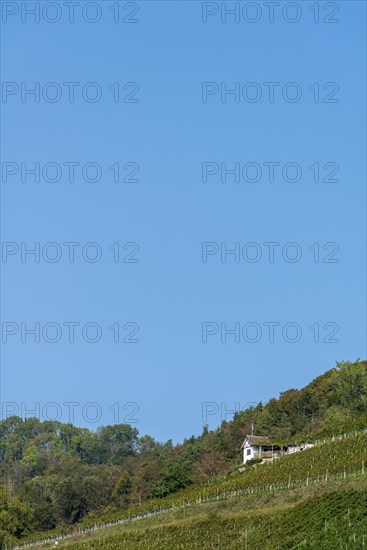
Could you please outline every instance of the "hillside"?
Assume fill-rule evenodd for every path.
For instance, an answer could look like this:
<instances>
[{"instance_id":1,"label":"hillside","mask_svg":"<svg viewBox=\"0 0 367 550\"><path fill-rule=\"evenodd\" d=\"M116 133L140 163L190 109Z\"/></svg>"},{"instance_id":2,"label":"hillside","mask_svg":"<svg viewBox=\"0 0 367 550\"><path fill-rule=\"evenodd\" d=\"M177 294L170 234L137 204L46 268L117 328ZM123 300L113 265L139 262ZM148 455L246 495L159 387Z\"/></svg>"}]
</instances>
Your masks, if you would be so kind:
<instances>
[{"instance_id":1,"label":"hillside","mask_svg":"<svg viewBox=\"0 0 367 550\"><path fill-rule=\"evenodd\" d=\"M237 414L232 421L223 423L217 430L210 432L205 427L201 436L188 439L183 444L159 443L149 436L140 437L136 430L126 425L107 426L95 432L55 422L40 422L36 419L22 420L13 416L1 422L0 470L2 487L0 535L3 547L14 547L21 542L44 539L49 531L52 538L106 522L110 527L93 532L94 536L84 543L76 543L75 535L59 544L79 548L140 548L147 543L149 548L165 548L176 535L179 548L255 548L292 548L306 539L308 548L321 548L322 535L339 544L350 544L349 535L356 538L356 549L367 528L361 518L366 512L366 480L364 463L367 457L366 447L367 362L341 363L300 390L288 390L275 399ZM237 470L241 460L239 448L253 418L258 430L280 442L310 440L318 443L314 448L270 463ZM306 529L296 528L302 516L311 518ZM257 537L259 529L263 538L267 529L266 547ZM113 529L111 542L104 540ZM228 530L232 533L230 540L224 539ZM350 529L340 528L347 521ZM140 520L128 521L138 515ZM83 538L92 536L84 531ZM339 522L332 520L337 514Z\"/></svg>"},{"instance_id":2,"label":"hillside","mask_svg":"<svg viewBox=\"0 0 367 550\"><path fill-rule=\"evenodd\" d=\"M104 538L100 537L81 542L66 544L65 547L75 550L89 550L102 548L106 550L120 549L131 550L141 548L169 550L183 548L214 549L262 549L266 548L281 549L308 548L320 549L351 548L364 548L366 539L367 527L366 513L367 507L367 496L365 488L352 488L335 490L320 496L304 497L297 505L284 503L278 508L262 508L257 510L254 502L255 511L248 513L225 513L221 511L215 512L216 508L205 518L195 519L195 515L185 520L172 520L158 527L149 527L131 530L108 536Z\"/></svg>"},{"instance_id":3,"label":"hillside","mask_svg":"<svg viewBox=\"0 0 367 550\"><path fill-rule=\"evenodd\" d=\"M367 457L367 431L349 434L319 443L312 449L265 464L245 468L241 473L237 471L213 479L211 483L190 488L164 499L130 511L122 521L124 514L114 517L104 518L109 524L96 530L84 525L85 533L75 533L64 539L59 538L59 546L79 550L103 548L109 550L117 548L132 549L147 547L151 549L206 548L290 549L295 548L362 548L367 539L367 472L364 461ZM57 535L55 533L49 543L37 545L42 548L52 548Z\"/></svg>"}]
</instances>

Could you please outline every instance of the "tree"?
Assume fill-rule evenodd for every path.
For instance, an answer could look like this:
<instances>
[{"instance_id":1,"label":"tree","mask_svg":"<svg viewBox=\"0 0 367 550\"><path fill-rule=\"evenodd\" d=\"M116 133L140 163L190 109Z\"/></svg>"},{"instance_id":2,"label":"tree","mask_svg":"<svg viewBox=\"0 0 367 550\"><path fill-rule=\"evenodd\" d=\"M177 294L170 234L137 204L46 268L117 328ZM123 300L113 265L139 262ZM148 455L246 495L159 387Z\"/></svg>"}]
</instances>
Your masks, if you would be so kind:
<instances>
[{"instance_id":1,"label":"tree","mask_svg":"<svg viewBox=\"0 0 367 550\"><path fill-rule=\"evenodd\" d=\"M366 363L358 361L357 363L343 362L337 363L337 375L334 380L333 387L335 391L335 400L353 413L357 414L366 412L367 408L367 374Z\"/></svg>"},{"instance_id":2,"label":"tree","mask_svg":"<svg viewBox=\"0 0 367 550\"><path fill-rule=\"evenodd\" d=\"M129 473L125 470L116 483L112 495L115 502L118 506L127 507L130 502L130 495L132 486L131 477Z\"/></svg>"},{"instance_id":3,"label":"tree","mask_svg":"<svg viewBox=\"0 0 367 550\"><path fill-rule=\"evenodd\" d=\"M102 463L121 464L125 458L136 455L138 446L138 430L127 424L118 424L110 426L105 426L98 429L97 433L100 445L100 458Z\"/></svg>"},{"instance_id":4,"label":"tree","mask_svg":"<svg viewBox=\"0 0 367 550\"><path fill-rule=\"evenodd\" d=\"M200 483L207 480L212 477L216 475L225 469L228 465L228 463L223 455L217 451L213 451L211 452L205 452L201 454L197 462L194 463L194 473L191 478L193 483Z\"/></svg>"},{"instance_id":5,"label":"tree","mask_svg":"<svg viewBox=\"0 0 367 550\"><path fill-rule=\"evenodd\" d=\"M54 505L56 516L59 522L63 522L71 524L81 520L84 517L88 510L88 505L85 490L85 484L82 478L76 477L78 478L72 478L62 479L58 484L55 493L55 501Z\"/></svg>"},{"instance_id":6,"label":"tree","mask_svg":"<svg viewBox=\"0 0 367 550\"><path fill-rule=\"evenodd\" d=\"M166 463L160 478L153 491L153 496L158 498L166 496L171 493L175 492L185 487L191 483L190 477L192 472L188 468L187 466L180 461L170 461Z\"/></svg>"}]
</instances>

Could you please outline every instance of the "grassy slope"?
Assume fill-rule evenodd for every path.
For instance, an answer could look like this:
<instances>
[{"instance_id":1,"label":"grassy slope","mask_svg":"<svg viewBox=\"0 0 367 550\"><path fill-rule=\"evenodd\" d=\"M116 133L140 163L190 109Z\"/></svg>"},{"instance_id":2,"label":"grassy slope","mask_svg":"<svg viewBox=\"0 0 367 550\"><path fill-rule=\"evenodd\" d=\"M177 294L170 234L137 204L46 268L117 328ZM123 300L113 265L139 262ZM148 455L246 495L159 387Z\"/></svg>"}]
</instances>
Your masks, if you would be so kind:
<instances>
[{"instance_id":1,"label":"grassy slope","mask_svg":"<svg viewBox=\"0 0 367 550\"><path fill-rule=\"evenodd\" d=\"M125 550L140 549L170 550L182 548L215 549L271 549L312 548L323 549L349 548L363 548L363 538L367 530L367 484L363 479L341 481L330 484L322 483L314 488L286 490L279 495L252 498L244 497L203 505L157 517L101 531L78 540L60 542L59 546L75 550L96 550L100 548L111 550L121 548ZM52 548L51 544L43 547ZM367 545L367 534L364 543Z\"/></svg>"},{"instance_id":2,"label":"grassy slope","mask_svg":"<svg viewBox=\"0 0 367 550\"><path fill-rule=\"evenodd\" d=\"M367 456L367 435L358 435L341 442L329 443L299 454L281 459L272 465L262 465L228 479L218 479L213 485L220 493L234 485L247 490L236 496L229 496L225 499L206 502L167 512L163 514L103 529L87 535L80 535L60 542L59 546L76 550L152 549L156 550L195 549L286 549L299 548L336 549L367 548L367 470L364 474L362 462ZM307 483L307 476L328 471L327 478L321 475L319 480ZM262 489L253 493L248 488L259 487L260 480ZM182 499L187 499L187 492L182 491ZM289 483L289 474L297 483ZM41 547L51 549L52 543ZM272 487L267 487L265 483L272 483Z\"/></svg>"}]
</instances>

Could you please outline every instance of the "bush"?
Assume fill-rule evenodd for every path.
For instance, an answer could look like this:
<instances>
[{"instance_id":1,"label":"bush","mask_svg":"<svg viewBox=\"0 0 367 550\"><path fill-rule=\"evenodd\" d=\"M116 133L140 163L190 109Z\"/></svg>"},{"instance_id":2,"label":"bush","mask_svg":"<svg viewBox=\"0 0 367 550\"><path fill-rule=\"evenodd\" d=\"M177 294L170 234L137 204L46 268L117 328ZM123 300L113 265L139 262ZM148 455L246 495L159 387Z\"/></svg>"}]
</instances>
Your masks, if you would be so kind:
<instances>
[{"instance_id":1,"label":"bush","mask_svg":"<svg viewBox=\"0 0 367 550\"><path fill-rule=\"evenodd\" d=\"M245 465L248 466L254 466L254 465L262 463L263 459L255 457L247 461Z\"/></svg>"}]
</instances>

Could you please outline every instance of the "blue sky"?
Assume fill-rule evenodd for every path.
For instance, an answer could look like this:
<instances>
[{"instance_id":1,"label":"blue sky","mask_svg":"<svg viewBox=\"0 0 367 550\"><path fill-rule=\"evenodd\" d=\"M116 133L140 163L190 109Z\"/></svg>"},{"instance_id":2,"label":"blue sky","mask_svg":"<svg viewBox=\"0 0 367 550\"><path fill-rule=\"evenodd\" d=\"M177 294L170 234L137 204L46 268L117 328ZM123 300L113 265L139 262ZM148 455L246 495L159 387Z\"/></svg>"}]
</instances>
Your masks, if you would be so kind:
<instances>
[{"instance_id":1,"label":"blue sky","mask_svg":"<svg viewBox=\"0 0 367 550\"><path fill-rule=\"evenodd\" d=\"M202 431L202 403L211 403L206 420L212 428L224 417L218 410L267 399L291 387L300 387L341 360L365 357L365 64L365 2L320 3L320 23L314 23L313 2L295 2L302 12L298 22L290 23L278 11L270 24L264 2L259 2L261 17L255 24L229 16L221 23L220 3L139 1L137 15L133 3L120 2L121 17L136 18L138 23L113 22L112 1L97 3L102 18L94 24L83 19L78 9L71 25L63 4L60 21L53 24L44 19L54 17L52 5L38 23L29 15L22 24L20 11L3 19L2 32L3 127L2 176L2 396L6 411L39 408L39 416L61 414L61 421L69 421L70 403L74 403L74 423L90 427L114 422L119 402L119 421L137 420L139 432L177 441ZM219 172L202 181L203 163L231 168L237 163L262 173L259 181L234 180L230 175L221 183ZM261 258L256 262L217 253L202 261L202 242L252 252L261 250ZM211 94L202 102L202 82L233 89L238 81L242 96ZM114 182L111 166L118 162L124 177L139 167L138 182ZM92 162L102 172L99 181L86 181L81 168ZM293 183L281 175L288 162L301 168L301 178ZM32 88L39 82L40 102L30 95L21 98L21 87ZM139 101L115 103L111 86L119 81L121 97ZM239 343L232 334L222 343L220 331L236 327L241 331ZM20 251L40 243L40 262ZM303 94L298 102L287 101L282 94L295 92L292 81ZM21 171L40 163L40 181ZM23 330L40 323L40 342ZM68 101L66 82L76 82L74 103ZM268 182L268 162L278 162L273 183ZM97 88L103 94L97 103L84 100L82 89L89 99ZM67 242L75 242L75 262L69 262ZM243 99L259 88L262 96L256 103ZM63 168L59 181L50 182L55 165ZM122 336L117 344L111 326L119 322ZM136 343L121 341L139 326ZM276 83L273 103L268 101L268 82ZM322 181L338 165L337 182ZM274 262L268 261L269 242L276 242ZM303 256L294 263L283 258L297 250ZM215 333L202 342L203 322ZM114 262L113 242L119 244L121 262ZM76 162L74 182L69 181L69 162ZM276 323L273 342L269 341L269 323ZM57 102L46 101L55 91L63 93ZM69 337L70 322L76 322L74 342ZM201 12L217 9L203 24ZM315 82L320 84L320 100L315 102ZM320 181L314 179L315 163L319 163ZM96 253L103 254L98 262L87 261ZM86 418L95 414L101 418L94 424ZM338 18L338 23L325 23L323 18ZM16 3L5 2L8 14ZM94 337L100 331L99 342L85 341ZM60 261L48 261L61 252ZM321 259L314 260L318 246ZM93 18L93 5L86 16ZM93 180L93 165L87 175ZM314 341L319 326L319 342Z\"/></svg>"}]
</instances>

